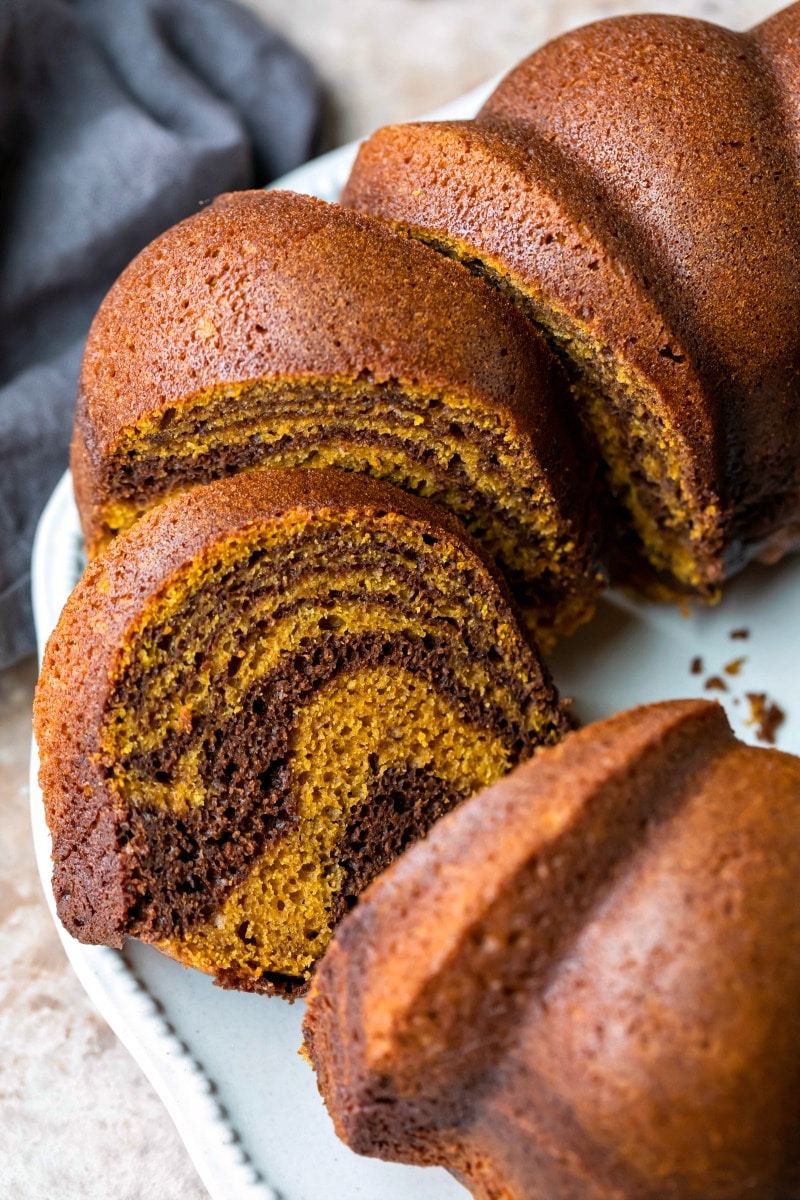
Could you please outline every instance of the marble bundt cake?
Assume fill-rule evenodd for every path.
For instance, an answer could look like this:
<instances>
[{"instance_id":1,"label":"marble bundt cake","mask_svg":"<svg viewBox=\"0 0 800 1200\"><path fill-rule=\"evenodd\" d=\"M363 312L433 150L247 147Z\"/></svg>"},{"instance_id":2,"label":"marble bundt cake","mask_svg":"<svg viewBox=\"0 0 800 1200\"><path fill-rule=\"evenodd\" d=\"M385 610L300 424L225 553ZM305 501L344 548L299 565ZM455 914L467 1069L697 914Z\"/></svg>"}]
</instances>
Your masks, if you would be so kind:
<instances>
[{"instance_id":1,"label":"marble bundt cake","mask_svg":"<svg viewBox=\"0 0 800 1200\"><path fill-rule=\"evenodd\" d=\"M720 707L703 701L676 701L637 709L574 733L451 814L376 881L338 931L314 982L305 1028L307 1047L339 1135L358 1152L404 1162L447 1165L481 1200L792 1200L800 1194L800 778L800 759L736 742Z\"/></svg>"},{"instance_id":2,"label":"marble bundt cake","mask_svg":"<svg viewBox=\"0 0 800 1200\"><path fill-rule=\"evenodd\" d=\"M343 202L382 218L470 267L514 300L544 332L568 365L581 409L604 458L609 484L624 509L638 545L669 589L714 597L723 579L755 555L770 559L800 543L800 164L800 3L742 35L702 21L657 15L617 17L570 32L528 57L500 84L474 122L413 124L380 130L361 148Z\"/></svg>"},{"instance_id":3,"label":"marble bundt cake","mask_svg":"<svg viewBox=\"0 0 800 1200\"><path fill-rule=\"evenodd\" d=\"M233 987L293 995L303 990L336 922L371 878L444 812L564 732L566 722L548 677L519 624L498 573L452 516L385 483L333 471L249 471L175 496L143 518L88 567L47 646L34 709L42 788L54 849L54 889L62 922L81 941L120 945L125 935L141 938Z\"/></svg>"},{"instance_id":4,"label":"marble bundt cake","mask_svg":"<svg viewBox=\"0 0 800 1200\"><path fill-rule=\"evenodd\" d=\"M90 554L169 493L250 467L334 467L377 476L439 502L457 515L499 563L533 625L563 634L591 615L597 591L597 526L590 501L593 472L558 362L524 319L465 269L392 232L384 223L306 196L285 192L245 192L226 196L155 240L124 272L100 308L88 340L83 364L72 457L76 494Z\"/></svg>"}]
</instances>

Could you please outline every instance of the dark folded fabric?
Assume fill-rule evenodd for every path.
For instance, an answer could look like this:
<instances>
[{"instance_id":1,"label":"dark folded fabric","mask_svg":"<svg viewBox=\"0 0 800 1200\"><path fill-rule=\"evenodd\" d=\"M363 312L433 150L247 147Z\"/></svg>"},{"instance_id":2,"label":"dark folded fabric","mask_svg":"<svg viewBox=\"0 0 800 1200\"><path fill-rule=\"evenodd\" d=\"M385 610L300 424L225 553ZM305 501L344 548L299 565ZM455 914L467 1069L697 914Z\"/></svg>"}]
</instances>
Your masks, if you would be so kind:
<instances>
[{"instance_id":1,"label":"dark folded fabric","mask_svg":"<svg viewBox=\"0 0 800 1200\"><path fill-rule=\"evenodd\" d=\"M66 463L82 344L95 309L115 277L145 243L220 191L262 184L299 164L312 153L320 103L313 74L305 61L252 14L226 0L7 0L0 2L0 446L0 668L34 648L29 595L29 554L37 518Z\"/></svg>"}]
</instances>

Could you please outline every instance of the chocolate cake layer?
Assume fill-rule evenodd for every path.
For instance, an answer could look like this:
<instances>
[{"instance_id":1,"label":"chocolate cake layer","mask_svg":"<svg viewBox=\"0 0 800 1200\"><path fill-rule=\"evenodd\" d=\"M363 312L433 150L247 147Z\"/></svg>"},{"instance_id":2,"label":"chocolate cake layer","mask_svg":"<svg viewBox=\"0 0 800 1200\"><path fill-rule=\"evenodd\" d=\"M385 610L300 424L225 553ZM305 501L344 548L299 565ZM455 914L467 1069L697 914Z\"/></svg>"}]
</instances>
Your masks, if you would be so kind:
<instances>
[{"instance_id":1,"label":"chocolate cake layer","mask_svg":"<svg viewBox=\"0 0 800 1200\"><path fill-rule=\"evenodd\" d=\"M270 844L298 820L290 744L296 713L314 692L335 676L356 672L361 666L405 667L451 698L475 731L486 728L503 739L515 761L527 757L532 748L524 730L500 710L490 708L458 682L450 665L448 645L423 644L401 634L389 642L381 632L344 640L331 633L324 636L311 653L297 653L241 696L242 710L230 720L217 708L189 731L146 755L133 754L119 766L144 778L155 777L168 786L170 773L190 748L200 745L202 753L200 774L205 796L203 806L180 812L131 807L117 834L130 856L132 902L128 917L131 934L158 939L180 936L198 922L207 920ZM385 866L399 851L404 833L418 836L432 823L431 811L443 812L448 805L440 782L431 773L393 770L376 777L370 795L347 825L352 855L359 843L370 862L354 862L348 872L353 886L364 887L375 872L374 856L383 845L380 860ZM424 806L410 796L408 807L397 808L396 794L406 778L423 780ZM392 809L384 814L380 806L391 799ZM420 824L409 825L415 811Z\"/></svg>"}]
</instances>

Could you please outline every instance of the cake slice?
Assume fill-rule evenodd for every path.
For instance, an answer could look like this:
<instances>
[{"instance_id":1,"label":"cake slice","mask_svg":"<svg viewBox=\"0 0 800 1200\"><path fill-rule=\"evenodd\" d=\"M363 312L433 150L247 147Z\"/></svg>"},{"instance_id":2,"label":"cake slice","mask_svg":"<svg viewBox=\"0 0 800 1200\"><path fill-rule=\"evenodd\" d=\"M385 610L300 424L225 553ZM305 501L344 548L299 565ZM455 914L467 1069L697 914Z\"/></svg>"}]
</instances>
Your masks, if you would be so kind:
<instances>
[{"instance_id":1,"label":"cake slice","mask_svg":"<svg viewBox=\"0 0 800 1200\"><path fill-rule=\"evenodd\" d=\"M570 735L452 813L375 882L340 928L315 980L305 1023L306 1044L337 1133L355 1150L385 1159L448 1167L481 1200L509 1197L536 1200L789 1200L800 1184L800 1015L800 759L736 742L720 706L702 701L672 701L627 712Z\"/></svg>"},{"instance_id":2,"label":"cake slice","mask_svg":"<svg viewBox=\"0 0 800 1200\"><path fill-rule=\"evenodd\" d=\"M345 469L383 479L436 501L457 515L501 566L532 625L552 640L590 617L601 582L598 571L599 524L592 499L594 472L558 362L522 317L463 268L391 231L383 222L307 196L283 192L245 192L225 196L152 242L124 272L101 306L90 332L83 362L72 455L76 495L90 556L150 507L177 491L255 466Z\"/></svg>"},{"instance_id":3,"label":"cake slice","mask_svg":"<svg viewBox=\"0 0 800 1200\"><path fill-rule=\"evenodd\" d=\"M563 733L567 724L554 689L496 571L455 519L433 505L380 482L324 470L248 472L180 494L153 510L88 567L48 644L34 708L41 783L53 842L55 895L62 923L80 941L120 946L127 935L137 937L239 989L300 995L337 922L371 878L446 811Z\"/></svg>"},{"instance_id":4,"label":"cake slice","mask_svg":"<svg viewBox=\"0 0 800 1200\"><path fill-rule=\"evenodd\" d=\"M701 21L657 15L621 16L566 33L522 61L497 88L474 122L416 124L379 130L361 149L342 199L460 261L511 299L543 330L568 367L582 414L605 460L608 486L619 505L635 551L666 590L714 599L723 580L753 557L775 558L798 544L800 524L800 297L796 266L800 253L798 98L800 5L796 4L744 35ZM635 556L618 562L618 573L637 581Z\"/></svg>"}]
</instances>

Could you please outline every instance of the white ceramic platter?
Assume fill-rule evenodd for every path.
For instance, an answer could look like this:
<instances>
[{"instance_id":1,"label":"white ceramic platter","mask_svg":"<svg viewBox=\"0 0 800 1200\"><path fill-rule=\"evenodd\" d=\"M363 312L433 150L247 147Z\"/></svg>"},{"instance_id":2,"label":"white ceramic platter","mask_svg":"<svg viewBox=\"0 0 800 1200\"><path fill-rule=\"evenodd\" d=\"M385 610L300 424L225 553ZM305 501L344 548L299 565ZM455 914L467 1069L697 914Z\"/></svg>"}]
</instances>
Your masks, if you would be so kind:
<instances>
[{"instance_id":1,"label":"white ceramic platter","mask_svg":"<svg viewBox=\"0 0 800 1200\"><path fill-rule=\"evenodd\" d=\"M217 990L206 976L182 968L150 948L131 942L123 952L75 943L57 923L68 958L93 1002L142 1067L166 1105L213 1200L441 1200L457 1200L466 1194L444 1171L401 1167L355 1156L337 1140L316 1089L312 1071L298 1055L303 1004ZM800 557L773 569L753 567L732 583L719 607L682 616L676 609L634 604L613 594L604 600L594 621L558 651L551 664L563 694L574 696L577 716L585 723L644 701L711 694L723 700L738 735L755 741L745 692L766 692L788 715L778 734L779 747L800 753L800 622L797 617L800 588ZM41 649L82 569L82 542L68 474L57 487L40 522L33 557L34 610ZM282 180L280 185L335 200L356 152L352 145L322 157ZM55 920L50 883L50 842L36 780L37 764L34 747L31 776L32 821L39 870ZM449 107L447 116L471 116L490 89L490 84ZM711 674L727 680L728 692L703 690ZM745 657L739 675L727 675L723 668L736 658ZM689 667L695 657L703 658L703 673L693 674ZM748 628L748 640L731 639L732 630Z\"/></svg>"}]
</instances>

